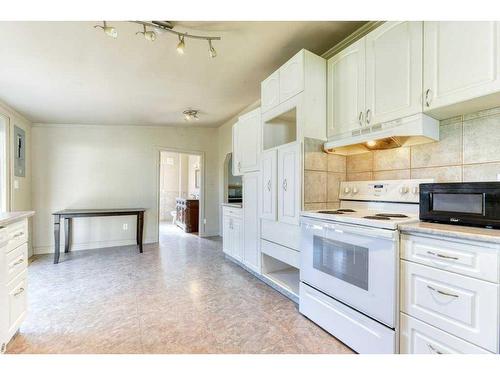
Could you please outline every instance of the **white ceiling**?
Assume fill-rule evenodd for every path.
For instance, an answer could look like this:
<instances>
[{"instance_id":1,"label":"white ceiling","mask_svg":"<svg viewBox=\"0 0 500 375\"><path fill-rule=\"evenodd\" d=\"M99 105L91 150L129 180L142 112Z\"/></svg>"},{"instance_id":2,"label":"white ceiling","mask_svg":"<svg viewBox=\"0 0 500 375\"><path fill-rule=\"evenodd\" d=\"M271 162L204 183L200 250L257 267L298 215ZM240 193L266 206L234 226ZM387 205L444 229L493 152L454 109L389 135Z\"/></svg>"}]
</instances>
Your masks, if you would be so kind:
<instances>
[{"instance_id":1,"label":"white ceiling","mask_svg":"<svg viewBox=\"0 0 500 375\"><path fill-rule=\"evenodd\" d=\"M216 59L209 59L206 41L187 39L185 54L181 56L176 51L177 37L168 33L162 33L155 42L149 42L135 32L140 30L140 25L124 22L109 22L118 29L118 39L113 39L93 27L97 22L0 22L0 99L13 107L32 121L43 123L177 125L187 126L181 112L187 108L200 109L200 120L192 123L198 126L218 126L260 97L260 82L300 49L305 48L320 55L363 24L363 22L336 22L176 22L175 29L184 32L221 36L223 40L213 42L218 54Z\"/></svg>"}]
</instances>

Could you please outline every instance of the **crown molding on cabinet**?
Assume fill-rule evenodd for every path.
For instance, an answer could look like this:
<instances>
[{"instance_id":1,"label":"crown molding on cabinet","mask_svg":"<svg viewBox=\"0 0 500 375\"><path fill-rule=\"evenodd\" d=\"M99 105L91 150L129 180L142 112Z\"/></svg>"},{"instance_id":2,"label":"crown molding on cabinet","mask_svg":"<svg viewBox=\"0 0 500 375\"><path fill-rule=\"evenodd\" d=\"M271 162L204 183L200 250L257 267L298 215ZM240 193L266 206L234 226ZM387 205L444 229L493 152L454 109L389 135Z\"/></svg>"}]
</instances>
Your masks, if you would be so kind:
<instances>
[{"instance_id":1,"label":"crown molding on cabinet","mask_svg":"<svg viewBox=\"0 0 500 375\"><path fill-rule=\"evenodd\" d=\"M324 58L328 59L347 47L351 44L360 39L387 21L369 21L354 32L338 43L320 56Z\"/></svg>"}]
</instances>

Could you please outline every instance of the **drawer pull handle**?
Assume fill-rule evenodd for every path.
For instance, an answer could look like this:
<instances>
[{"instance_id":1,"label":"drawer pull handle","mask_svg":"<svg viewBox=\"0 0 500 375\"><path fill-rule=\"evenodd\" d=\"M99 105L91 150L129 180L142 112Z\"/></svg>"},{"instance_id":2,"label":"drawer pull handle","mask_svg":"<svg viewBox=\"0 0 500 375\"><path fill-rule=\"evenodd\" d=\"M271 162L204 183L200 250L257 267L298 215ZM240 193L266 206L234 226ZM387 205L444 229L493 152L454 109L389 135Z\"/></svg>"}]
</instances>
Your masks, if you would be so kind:
<instances>
[{"instance_id":1,"label":"drawer pull handle","mask_svg":"<svg viewBox=\"0 0 500 375\"><path fill-rule=\"evenodd\" d=\"M443 354L443 353L435 348L430 344L427 344L427 345L431 351L437 354Z\"/></svg>"},{"instance_id":2,"label":"drawer pull handle","mask_svg":"<svg viewBox=\"0 0 500 375\"><path fill-rule=\"evenodd\" d=\"M459 298L459 295L454 294L442 291L438 289L436 289L428 285L426 286L431 290L443 295L452 297L457 298Z\"/></svg>"},{"instance_id":3,"label":"drawer pull handle","mask_svg":"<svg viewBox=\"0 0 500 375\"><path fill-rule=\"evenodd\" d=\"M442 254L429 251L426 252L430 255L436 256L442 258L456 260L460 259L458 257L450 256Z\"/></svg>"},{"instance_id":4,"label":"drawer pull handle","mask_svg":"<svg viewBox=\"0 0 500 375\"><path fill-rule=\"evenodd\" d=\"M16 233L13 237L14 239L20 237L24 235L24 232L18 232L20 233Z\"/></svg>"},{"instance_id":5,"label":"drawer pull handle","mask_svg":"<svg viewBox=\"0 0 500 375\"><path fill-rule=\"evenodd\" d=\"M24 262L24 258L22 258L12 264L12 267L16 266L23 263Z\"/></svg>"},{"instance_id":6,"label":"drawer pull handle","mask_svg":"<svg viewBox=\"0 0 500 375\"><path fill-rule=\"evenodd\" d=\"M21 287L17 292L13 294L15 297L16 297L22 293L23 293L25 289Z\"/></svg>"}]
</instances>

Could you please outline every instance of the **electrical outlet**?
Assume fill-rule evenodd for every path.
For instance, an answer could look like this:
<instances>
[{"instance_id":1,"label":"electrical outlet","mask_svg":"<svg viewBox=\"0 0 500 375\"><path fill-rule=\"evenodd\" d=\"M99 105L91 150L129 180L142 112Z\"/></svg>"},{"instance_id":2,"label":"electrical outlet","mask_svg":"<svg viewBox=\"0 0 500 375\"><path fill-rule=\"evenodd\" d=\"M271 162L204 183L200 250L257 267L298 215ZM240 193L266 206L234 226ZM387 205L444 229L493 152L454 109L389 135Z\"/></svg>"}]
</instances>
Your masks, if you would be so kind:
<instances>
[{"instance_id":1,"label":"electrical outlet","mask_svg":"<svg viewBox=\"0 0 500 375\"><path fill-rule=\"evenodd\" d=\"M124 231L127 231L128 229L128 223L124 223L122 227Z\"/></svg>"},{"instance_id":2,"label":"electrical outlet","mask_svg":"<svg viewBox=\"0 0 500 375\"><path fill-rule=\"evenodd\" d=\"M206 218L203 219L203 224L206 224L207 222Z\"/></svg>"}]
</instances>

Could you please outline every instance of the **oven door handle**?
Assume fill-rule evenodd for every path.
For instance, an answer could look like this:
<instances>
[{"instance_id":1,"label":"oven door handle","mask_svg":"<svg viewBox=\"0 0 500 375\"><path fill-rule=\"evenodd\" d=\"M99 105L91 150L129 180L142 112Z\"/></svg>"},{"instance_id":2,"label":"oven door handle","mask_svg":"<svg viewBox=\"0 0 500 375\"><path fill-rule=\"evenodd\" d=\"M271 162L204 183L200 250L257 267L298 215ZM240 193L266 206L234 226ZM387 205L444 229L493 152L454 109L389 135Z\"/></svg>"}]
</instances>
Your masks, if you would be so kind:
<instances>
[{"instance_id":1,"label":"oven door handle","mask_svg":"<svg viewBox=\"0 0 500 375\"><path fill-rule=\"evenodd\" d=\"M363 236L368 237L374 237L386 239L394 239L396 231L373 228L359 226L355 226L340 224L327 223L312 219L313 220L303 219L303 224L319 230L326 229L332 230L341 233L354 234Z\"/></svg>"}]
</instances>

